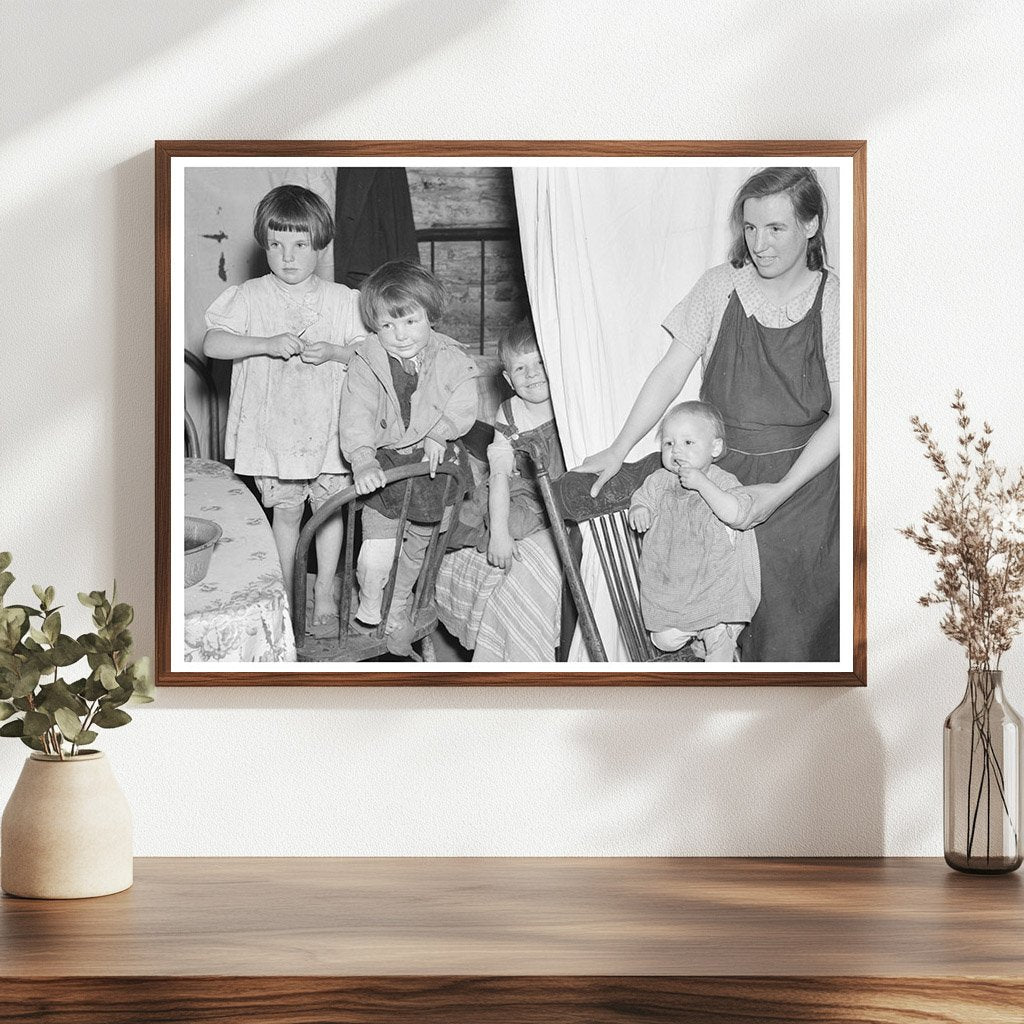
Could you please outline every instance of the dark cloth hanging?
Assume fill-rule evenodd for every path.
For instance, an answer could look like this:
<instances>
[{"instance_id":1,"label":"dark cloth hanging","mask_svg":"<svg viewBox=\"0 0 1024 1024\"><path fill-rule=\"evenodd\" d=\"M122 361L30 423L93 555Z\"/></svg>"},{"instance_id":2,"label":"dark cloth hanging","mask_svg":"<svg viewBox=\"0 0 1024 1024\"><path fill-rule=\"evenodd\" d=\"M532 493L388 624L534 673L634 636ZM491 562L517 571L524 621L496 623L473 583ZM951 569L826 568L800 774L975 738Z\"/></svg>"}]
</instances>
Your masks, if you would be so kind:
<instances>
[{"instance_id":1,"label":"dark cloth hanging","mask_svg":"<svg viewBox=\"0 0 1024 1024\"><path fill-rule=\"evenodd\" d=\"M335 281L358 290L365 277L388 260L403 259L420 262L407 176L405 168L338 167L337 171L334 251Z\"/></svg>"}]
</instances>

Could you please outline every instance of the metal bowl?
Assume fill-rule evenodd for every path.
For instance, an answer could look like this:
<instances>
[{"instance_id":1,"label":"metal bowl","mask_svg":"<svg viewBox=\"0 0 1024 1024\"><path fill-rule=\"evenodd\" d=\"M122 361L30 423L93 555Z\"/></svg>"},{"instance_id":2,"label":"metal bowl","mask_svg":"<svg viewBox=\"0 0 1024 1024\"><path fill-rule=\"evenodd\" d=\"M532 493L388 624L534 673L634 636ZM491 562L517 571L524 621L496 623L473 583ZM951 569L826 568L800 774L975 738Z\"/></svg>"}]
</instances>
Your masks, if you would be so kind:
<instances>
[{"instance_id":1,"label":"metal bowl","mask_svg":"<svg viewBox=\"0 0 1024 1024\"><path fill-rule=\"evenodd\" d=\"M184 527L184 586L187 588L199 582L206 576L214 549L222 534L222 528L215 522L202 518L186 516Z\"/></svg>"}]
</instances>

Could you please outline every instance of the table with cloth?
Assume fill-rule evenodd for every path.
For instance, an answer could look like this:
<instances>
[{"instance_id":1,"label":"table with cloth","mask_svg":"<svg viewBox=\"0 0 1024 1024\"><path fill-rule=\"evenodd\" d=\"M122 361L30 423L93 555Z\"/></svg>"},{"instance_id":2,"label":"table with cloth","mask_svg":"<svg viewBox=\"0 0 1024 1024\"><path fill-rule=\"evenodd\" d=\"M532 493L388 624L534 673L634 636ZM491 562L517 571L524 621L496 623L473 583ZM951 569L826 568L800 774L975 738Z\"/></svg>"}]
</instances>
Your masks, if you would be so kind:
<instances>
[{"instance_id":1,"label":"table with cloth","mask_svg":"<svg viewBox=\"0 0 1024 1024\"><path fill-rule=\"evenodd\" d=\"M184 474L185 514L214 521L224 531L214 550L205 579L184 590L184 655L186 662L295 662L296 650L281 567L271 528L259 503L243 482L223 463L199 459L186 459Z\"/></svg>"}]
</instances>

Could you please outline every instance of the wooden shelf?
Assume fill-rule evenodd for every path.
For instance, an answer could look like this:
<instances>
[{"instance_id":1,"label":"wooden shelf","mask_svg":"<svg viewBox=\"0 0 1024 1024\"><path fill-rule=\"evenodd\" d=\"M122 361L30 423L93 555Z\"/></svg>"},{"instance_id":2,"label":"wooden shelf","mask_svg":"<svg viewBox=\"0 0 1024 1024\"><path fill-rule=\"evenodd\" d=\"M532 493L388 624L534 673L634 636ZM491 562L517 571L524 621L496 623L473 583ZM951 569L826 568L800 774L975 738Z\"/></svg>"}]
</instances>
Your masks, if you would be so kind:
<instances>
[{"instance_id":1,"label":"wooden shelf","mask_svg":"<svg viewBox=\"0 0 1024 1024\"><path fill-rule=\"evenodd\" d=\"M868 1024L913 1021L1024 1022L1024 892L1021 876L970 876L954 873L936 859L250 859L155 859L137 859L135 887L122 894L82 902L0 899L0 1020L122 1024L201 1020L225 1024L394 1024L555 1022L559 1024L820 1022Z\"/></svg>"}]
</instances>

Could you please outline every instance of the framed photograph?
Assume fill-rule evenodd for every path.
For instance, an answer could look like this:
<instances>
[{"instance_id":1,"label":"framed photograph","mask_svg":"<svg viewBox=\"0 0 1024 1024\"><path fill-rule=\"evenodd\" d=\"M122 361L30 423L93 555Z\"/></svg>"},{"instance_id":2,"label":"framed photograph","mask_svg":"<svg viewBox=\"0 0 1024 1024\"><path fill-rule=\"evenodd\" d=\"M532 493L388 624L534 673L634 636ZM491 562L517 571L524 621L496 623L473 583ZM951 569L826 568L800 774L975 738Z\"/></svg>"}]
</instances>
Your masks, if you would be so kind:
<instances>
[{"instance_id":1,"label":"framed photograph","mask_svg":"<svg viewBox=\"0 0 1024 1024\"><path fill-rule=\"evenodd\" d=\"M682 142L468 142L162 141L156 143L156 655L159 685L865 685L865 210L866 145L863 141Z\"/></svg>"}]
</instances>

